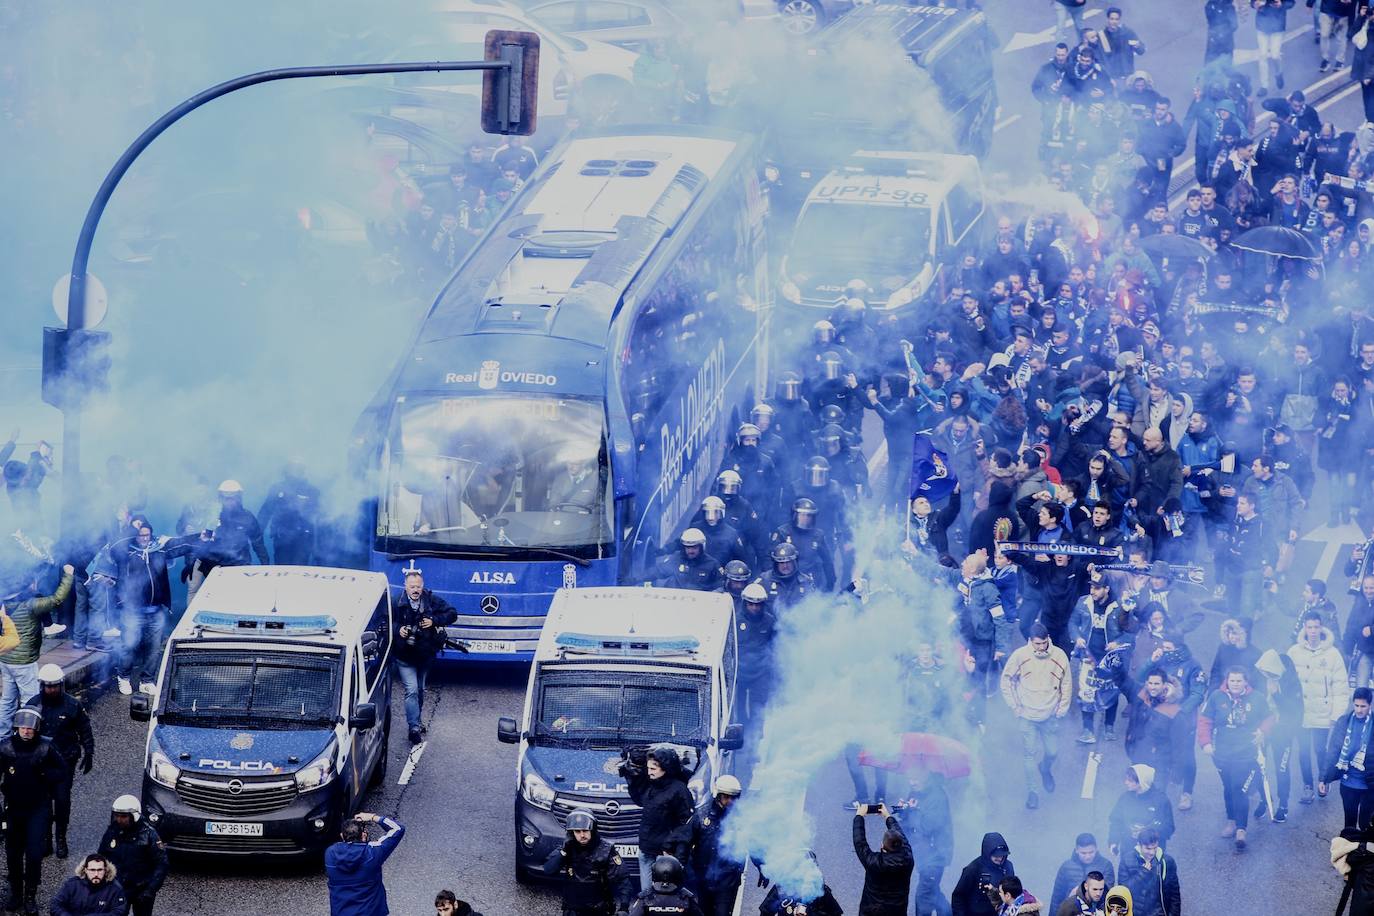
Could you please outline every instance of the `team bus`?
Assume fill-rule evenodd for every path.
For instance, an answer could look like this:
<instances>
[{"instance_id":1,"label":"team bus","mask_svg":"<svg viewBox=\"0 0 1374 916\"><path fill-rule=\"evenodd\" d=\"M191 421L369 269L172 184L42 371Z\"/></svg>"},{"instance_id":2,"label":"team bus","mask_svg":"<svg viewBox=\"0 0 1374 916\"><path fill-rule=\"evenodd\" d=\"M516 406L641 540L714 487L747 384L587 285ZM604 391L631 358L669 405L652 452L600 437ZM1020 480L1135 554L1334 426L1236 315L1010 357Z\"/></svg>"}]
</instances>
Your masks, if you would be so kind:
<instances>
[{"instance_id":1,"label":"team bus","mask_svg":"<svg viewBox=\"0 0 1374 916\"><path fill-rule=\"evenodd\" d=\"M725 448L764 380L769 287L756 153L749 137L708 128L638 127L574 136L557 148L458 266L424 319L412 347L363 417L356 442L375 482L375 500L367 509L371 536L370 568L400 586L406 569L420 568L428 586L453 604L460 616L448 635L468 652L446 657L482 661L530 661L554 591L563 588L643 583L662 551L671 548L711 486Z\"/></svg>"}]
</instances>

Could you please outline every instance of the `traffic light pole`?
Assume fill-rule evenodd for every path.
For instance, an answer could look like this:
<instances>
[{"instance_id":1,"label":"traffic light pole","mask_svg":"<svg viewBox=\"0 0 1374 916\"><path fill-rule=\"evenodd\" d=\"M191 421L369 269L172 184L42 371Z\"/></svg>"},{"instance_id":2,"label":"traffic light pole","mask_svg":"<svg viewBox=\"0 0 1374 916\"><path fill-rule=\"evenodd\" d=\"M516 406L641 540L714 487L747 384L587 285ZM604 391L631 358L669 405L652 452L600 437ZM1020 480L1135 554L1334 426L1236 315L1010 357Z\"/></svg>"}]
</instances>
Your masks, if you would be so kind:
<instances>
[{"instance_id":1,"label":"traffic light pole","mask_svg":"<svg viewBox=\"0 0 1374 916\"><path fill-rule=\"evenodd\" d=\"M422 62L283 68L251 73L221 83L185 100L164 114L140 134L113 165L93 198L80 231L73 259L68 297L67 327L70 331L86 328L85 302L87 270L92 243L102 215L115 189L135 160L159 135L186 115L214 99L251 86L288 79L440 71L494 71L507 78L502 82L519 84L520 79L510 80L512 72L519 74L521 64L520 53L502 49L501 59L459 62ZM80 478L80 400L75 399L63 408L62 474L63 480L62 529L64 534L72 533L81 509ZM518 122L522 117L517 96L513 113L500 115L502 125ZM512 92L498 93L497 105L506 112Z\"/></svg>"}]
</instances>

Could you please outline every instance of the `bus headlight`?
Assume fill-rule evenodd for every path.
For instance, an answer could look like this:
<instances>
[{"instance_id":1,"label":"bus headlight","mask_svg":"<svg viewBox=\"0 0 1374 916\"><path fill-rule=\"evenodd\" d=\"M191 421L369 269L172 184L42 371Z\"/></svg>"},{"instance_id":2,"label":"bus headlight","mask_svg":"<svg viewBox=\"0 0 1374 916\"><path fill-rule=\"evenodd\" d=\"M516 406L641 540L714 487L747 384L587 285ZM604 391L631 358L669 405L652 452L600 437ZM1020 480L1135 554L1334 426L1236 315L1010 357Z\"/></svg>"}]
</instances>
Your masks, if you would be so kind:
<instances>
[{"instance_id":1,"label":"bus headlight","mask_svg":"<svg viewBox=\"0 0 1374 916\"><path fill-rule=\"evenodd\" d=\"M780 292L784 299L794 304L800 304L802 300L800 291L798 286L790 280L785 279L780 284Z\"/></svg>"},{"instance_id":2,"label":"bus headlight","mask_svg":"<svg viewBox=\"0 0 1374 916\"><path fill-rule=\"evenodd\" d=\"M521 789L521 796L530 804L545 810L550 809L555 798L555 793L538 774L528 769L522 778Z\"/></svg>"},{"instance_id":3,"label":"bus headlight","mask_svg":"<svg viewBox=\"0 0 1374 916\"><path fill-rule=\"evenodd\" d=\"M179 768L159 749L154 749L149 757L148 773L151 779L160 785L174 789L180 774Z\"/></svg>"},{"instance_id":4,"label":"bus headlight","mask_svg":"<svg viewBox=\"0 0 1374 916\"><path fill-rule=\"evenodd\" d=\"M309 790L320 787L333 779L336 774L334 763L335 746L331 743L322 754L305 767L295 773L294 779L301 790Z\"/></svg>"}]
</instances>

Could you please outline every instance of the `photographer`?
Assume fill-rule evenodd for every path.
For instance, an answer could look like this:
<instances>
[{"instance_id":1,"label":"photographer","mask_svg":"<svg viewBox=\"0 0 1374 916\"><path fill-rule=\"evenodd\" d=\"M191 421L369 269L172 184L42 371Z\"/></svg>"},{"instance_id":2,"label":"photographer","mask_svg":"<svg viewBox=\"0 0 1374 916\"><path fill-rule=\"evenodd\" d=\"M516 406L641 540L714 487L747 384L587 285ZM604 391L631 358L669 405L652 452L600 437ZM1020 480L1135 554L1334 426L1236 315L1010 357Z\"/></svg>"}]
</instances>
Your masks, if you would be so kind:
<instances>
[{"instance_id":1,"label":"photographer","mask_svg":"<svg viewBox=\"0 0 1374 916\"><path fill-rule=\"evenodd\" d=\"M694 805L677 751L671 747L661 746L650 748L635 746L623 751L618 773L626 779L631 798L642 810L638 840L641 889L647 892L652 887L651 870L659 855L673 856L680 861L685 859L690 842Z\"/></svg>"},{"instance_id":2,"label":"photographer","mask_svg":"<svg viewBox=\"0 0 1374 916\"><path fill-rule=\"evenodd\" d=\"M421 717L426 680L435 656L444 645L445 635L443 627L456 621L456 611L444 600L425 587L422 573L413 567L405 572L405 597L395 608L396 671L403 684L405 709L409 741L417 745L422 739Z\"/></svg>"},{"instance_id":3,"label":"photographer","mask_svg":"<svg viewBox=\"0 0 1374 916\"><path fill-rule=\"evenodd\" d=\"M884 803L874 809L867 805L853 817L853 841L855 852L866 873L858 912L859 916L905 916L910 892L910 880L914 865L913 853L900 824ZM877 813L883 817L886 828L879 849L874 851L867 841L864 814Z\"/></svg>"},{"instance_id":4,"label":"photographer","mask_svg":"<svg viewBox=\"0 0 1374 916\"><path fill-rule=\"evenodd\" d=\"M1009 847L1000 833L991 832L984 835L981 845L982 854L965 866L951 896L952 916L995 916L1001 903L999 890L1002 879L1016 873L1009 859Z\"/></svg>"}]
</instances>

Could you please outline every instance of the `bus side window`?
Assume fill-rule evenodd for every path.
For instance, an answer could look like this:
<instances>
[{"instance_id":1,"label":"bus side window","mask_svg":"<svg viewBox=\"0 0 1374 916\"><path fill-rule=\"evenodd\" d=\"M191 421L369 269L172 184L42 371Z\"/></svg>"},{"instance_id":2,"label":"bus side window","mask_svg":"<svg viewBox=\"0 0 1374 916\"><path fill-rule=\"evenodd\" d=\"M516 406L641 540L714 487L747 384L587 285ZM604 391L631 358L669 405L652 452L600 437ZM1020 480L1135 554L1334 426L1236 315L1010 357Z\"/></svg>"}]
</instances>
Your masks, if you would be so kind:
<instances>
[{"instance_id":1,"label":"bus side window","mask_svg":"<svg viewBox=\"0 0 1374 916\"><path fill-rule=\"evenodd\" d=\"M968 231L973 225L981 212L981 202L975 193L965 185L956 183L950 189L947 199L947 203L953 239L956 244L961 243Z\"/></svg>"},{"instance_id":2,"label":"bus side window","mask_svg":"<svg viewBox=\"0 0 1374 916\"><path fill-rule=\"evenodd\" d=\"M725 725L738 720L734 711L735 686L737 671L737 625L732 615L732 625L728 630L723 651L722 666L724 675L725 693L722 704L726 714L726 720L721 724Z\"/></svg>"},{"instance_id":3,"label":"bus side window","mask_svg":"<svg viewBox=\"0 0 1374 916\"><path fill-rule=\"evenodd\" d=\"M384 662L388 656L391 639L391 629L388 598L384 595L378 602L363 638L365 652L363 658L367 692L370 696L377 684L380 675L384 673Z\"/></svg>"}]
</instances>

